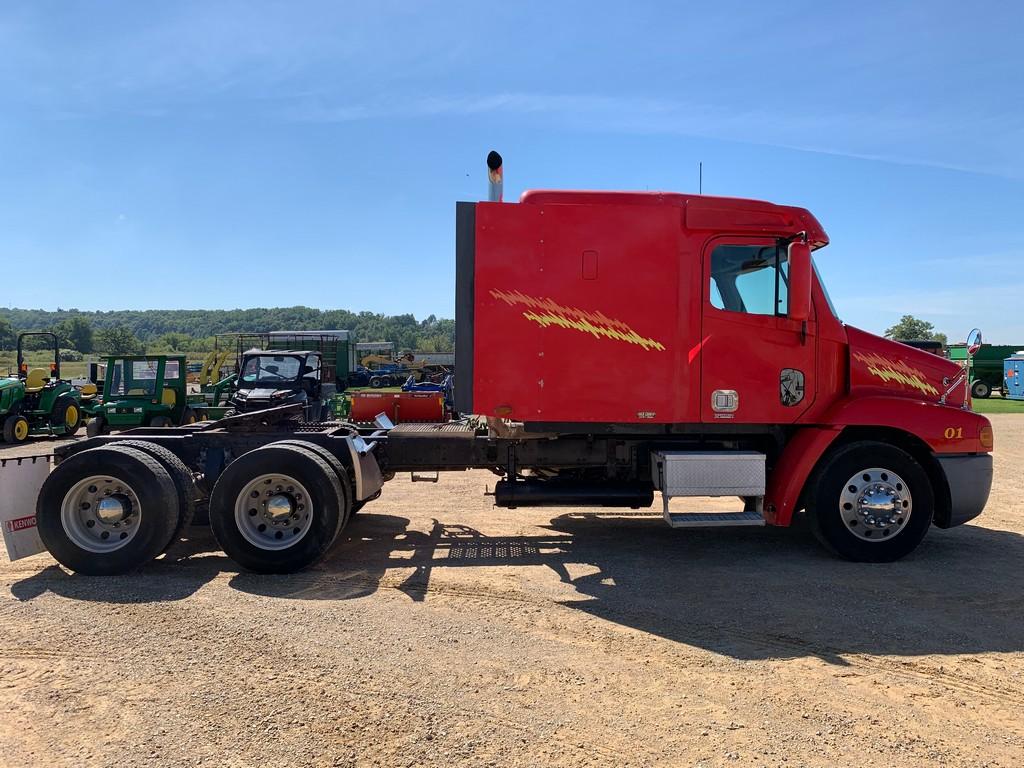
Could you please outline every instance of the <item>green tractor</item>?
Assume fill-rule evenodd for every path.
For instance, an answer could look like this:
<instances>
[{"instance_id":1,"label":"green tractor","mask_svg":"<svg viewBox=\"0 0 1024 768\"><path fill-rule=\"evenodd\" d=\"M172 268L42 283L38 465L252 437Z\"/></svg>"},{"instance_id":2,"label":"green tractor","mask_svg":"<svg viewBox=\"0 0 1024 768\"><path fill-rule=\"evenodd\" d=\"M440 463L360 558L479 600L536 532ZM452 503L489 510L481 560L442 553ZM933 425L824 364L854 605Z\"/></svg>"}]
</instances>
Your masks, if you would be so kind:
<instances>
[{"instance_id":1,"label":"green tractor","mask_svg":"<svg viewBox=\"0 0 1024 768\"><path fill-rule=\"evenodd\" d=\"M164 427L191 424L198 420L202 408L201 395L194 403L187 393L185 356L144 355L140 356L112 356L107 358L102 401L87 406L85 410L89 418L86 431L89 436L97 436L113 429L120 430L143 426Z\"/></svg>"},{"instance_id":2,"label":"green tractor","mask_svg":"<svg viewBox=\"0 0 1024 768\"><path fill-rule=\"evenodd\" d=\"M82 419L82 395L71 383L60 378L60 358L57 336L49 332L28 332L19 334L17 341L17 375L0 379L0 420L4 441L11 443L22 443L31 435L74 436L80 428ZM54 359L49 368L29 368L24 358L24 340L33 336L47 337L52 343Z\"/></svg>"}]
</instances>

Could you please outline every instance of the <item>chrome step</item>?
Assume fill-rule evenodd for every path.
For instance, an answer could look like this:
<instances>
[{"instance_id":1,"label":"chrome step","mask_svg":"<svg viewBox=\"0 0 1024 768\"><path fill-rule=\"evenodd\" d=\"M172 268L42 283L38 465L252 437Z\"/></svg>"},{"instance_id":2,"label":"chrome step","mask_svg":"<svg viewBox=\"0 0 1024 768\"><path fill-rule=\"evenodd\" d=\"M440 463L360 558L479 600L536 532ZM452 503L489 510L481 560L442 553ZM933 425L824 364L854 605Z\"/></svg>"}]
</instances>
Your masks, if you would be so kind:
<instances>
[{"instance_id":1,"label":"chrome step","mask_svg":"<svg viewBox=\"0 0 1024 768\"><path fill-rule=\"evenodd\" d=\"M765 526L765 521L762 513L753 511L745 512L699 513L680 513L670 512L665 515L666 522L673 528L730 527L735 526Z\"/></svg>"}]
</instances>

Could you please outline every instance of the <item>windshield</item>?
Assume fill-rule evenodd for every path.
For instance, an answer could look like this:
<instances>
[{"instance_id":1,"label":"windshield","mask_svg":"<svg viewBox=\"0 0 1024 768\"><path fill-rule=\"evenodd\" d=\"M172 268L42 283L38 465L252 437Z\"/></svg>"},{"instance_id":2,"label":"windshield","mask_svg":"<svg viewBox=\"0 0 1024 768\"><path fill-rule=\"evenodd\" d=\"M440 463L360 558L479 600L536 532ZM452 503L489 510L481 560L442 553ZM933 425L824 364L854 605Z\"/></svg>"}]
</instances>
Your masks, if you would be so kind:
<instances>
[{"instance_id":1,"label":"windshield","mask_svg":"<svg viewBox=\"0 0 1024 768\"><path fill-rule=\"evenodd\" d=\"M244 362L240 377L242 382L252 384L276 384L295 381L299 378L302 367L302 360L298 357L274 355L260 355L247 358Z\"/></svg>"},{"instance_id":2,"label":"windshield","mask_svg":"<svg viewBox=\"0 0 1024 768\"><path fill-rule=\"evenodd\" d=\"M156 393L159 367L159 358L130 360L122 359L114 359L109 362L107 391L107 395L145 396L149 397ZM165 360L163 384L180 380L180 366L178 360Z\"/></svg>"},{"instance_id":3,"label":"windshield","mask_svg":"<svg viewBox=\"0 0 1024 768\"><path fill-rule=\"evenodd\" d=\"M840 319L838 314L829 294L826 286L817 267L815 260L812 255L812 266L819 285L820 286L830 310L836 319Z\"/></svg>"}]
</instances>

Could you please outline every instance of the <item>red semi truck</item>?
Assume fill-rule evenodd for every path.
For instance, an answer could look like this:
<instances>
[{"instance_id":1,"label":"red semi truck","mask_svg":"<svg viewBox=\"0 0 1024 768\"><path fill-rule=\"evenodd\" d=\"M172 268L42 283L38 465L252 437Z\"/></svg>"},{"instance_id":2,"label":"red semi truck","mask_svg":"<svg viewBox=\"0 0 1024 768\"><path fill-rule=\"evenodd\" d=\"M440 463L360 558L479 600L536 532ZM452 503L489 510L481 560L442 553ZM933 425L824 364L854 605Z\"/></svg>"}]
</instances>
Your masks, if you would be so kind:
<instances>
[{"instance_id":1,"label":"red semi truck","mask_svg":"<svg viewBox=\"0 0 1024 768\"><path fill-rule=\"evenodd\" d=\"M497 506L649 507L660 491L665 519L671 526L787 525L803 510L820 542L842 557L859 561L892 561L914 550L931 525L946 528L965 523L983 510L991 486L993 435L988 419L972 412L957 364L846 325L839 320L813 264L811 253L829 242L816 218L805 209L749 200L663 193L533 191L516 203L457 203L457 411L465 417L447 424L386 424L368 430L341 423L302 424L288 407L192 427L136 430L57 448L58 462L39 492L36 518L43 543L62 564L85 573L121 573L159 554L190 519L196 505L207 505L214 533L226 553L248 569L264 572L296 571L322 556L348 521L394 474L487 468L501 476L493 492ZM670 510L669 499L679 496L736 497L731 512L681 513Z\"/></svg>"}]
</instances>

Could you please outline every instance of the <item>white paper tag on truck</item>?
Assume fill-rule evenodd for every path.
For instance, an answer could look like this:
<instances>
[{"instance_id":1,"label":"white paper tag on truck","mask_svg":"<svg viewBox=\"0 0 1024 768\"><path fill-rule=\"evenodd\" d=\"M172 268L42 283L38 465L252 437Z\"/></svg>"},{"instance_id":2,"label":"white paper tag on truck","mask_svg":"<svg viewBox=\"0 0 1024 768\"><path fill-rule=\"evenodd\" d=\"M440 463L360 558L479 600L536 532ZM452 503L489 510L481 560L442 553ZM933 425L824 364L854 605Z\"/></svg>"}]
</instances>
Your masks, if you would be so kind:
<instances>
[{"instance_id":1,"label":"white paper tag on truck","mask_svg":"<svg viewBox=\"0 0 1024 768\"><path fill-rule=\"evenodd\" d=\"M52 456L35 456L6 459L0 459L0 525L9 559L13 561L43 552L45 548L39 536L36 524L35 507L40 488L48 475L52 466Z\"/></svg>"}]
</instances>

